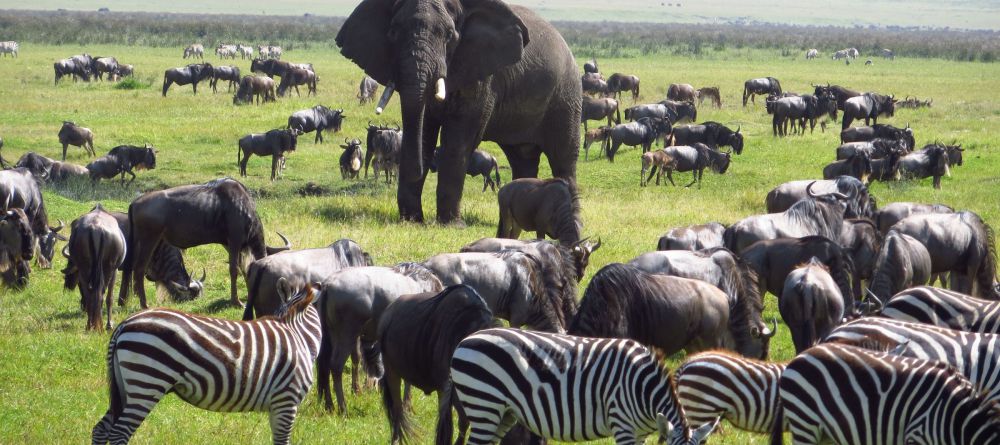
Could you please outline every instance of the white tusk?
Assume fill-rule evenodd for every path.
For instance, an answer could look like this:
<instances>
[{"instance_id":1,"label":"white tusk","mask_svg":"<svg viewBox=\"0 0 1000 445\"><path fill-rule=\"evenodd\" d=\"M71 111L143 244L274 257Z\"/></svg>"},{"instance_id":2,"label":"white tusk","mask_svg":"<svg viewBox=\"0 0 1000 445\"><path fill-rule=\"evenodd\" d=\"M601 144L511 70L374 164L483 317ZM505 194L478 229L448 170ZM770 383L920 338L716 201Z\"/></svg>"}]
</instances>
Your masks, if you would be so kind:
<instances>
[{"instance_id":1,"label":"white tusk","mask_svg":"<svg viewBox=\"0 0 1000 445\"><path fill-rule=\"evenodd\" d=\"M384 111L384 107L386 106L392 95L394 90L394 83L390 82L386 87L381 97L375 110L376 114L380 114Z\"/></svg>"},{"instance_id":2,"label":"white tusk","mask_svg":"<svg viewBox=\"0 0 1000 445\"><path fill-rule=\"evenodd\" d=\"M435 98L439 101L445 100L446 96L445 80L443 78L439 78L436 83L436 89Z\"/></svg>"}]
</instances>

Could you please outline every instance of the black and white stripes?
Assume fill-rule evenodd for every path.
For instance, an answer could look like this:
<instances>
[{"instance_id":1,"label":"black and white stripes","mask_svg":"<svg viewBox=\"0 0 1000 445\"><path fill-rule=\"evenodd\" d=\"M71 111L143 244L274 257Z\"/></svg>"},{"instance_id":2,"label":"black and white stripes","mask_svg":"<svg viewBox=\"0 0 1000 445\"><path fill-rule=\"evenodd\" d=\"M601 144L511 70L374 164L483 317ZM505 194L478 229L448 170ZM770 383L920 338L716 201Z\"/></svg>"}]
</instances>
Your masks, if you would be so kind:
<instances>
[{"instance_id":1,"label":"black and white stripes","mask_svg":"<svg viewBox=\"0 0 1000 445\"><path fill-rule=\"evenodd\" d=\"M755 360L720 351L714 351L694 355L676 370L677 396L691 426L697 426L712 422L721 417L727 420L736 428L759 433L770 433L778 401L778 382L785 364Z\"/></svg>"},{"instance_id":2,"label":"black and white stripes","mask_svg":"<svg viewBox=\"0 0 1000 445\"><path fill-rule=\"evenodd\" d=\"M921 286L906 290L895 295L886 303L881 315L885 317L903 321L917 322L966 331L1000 334L1000 301L983 300L953 291L927 286Z\"/></svg>"}]
</instances>

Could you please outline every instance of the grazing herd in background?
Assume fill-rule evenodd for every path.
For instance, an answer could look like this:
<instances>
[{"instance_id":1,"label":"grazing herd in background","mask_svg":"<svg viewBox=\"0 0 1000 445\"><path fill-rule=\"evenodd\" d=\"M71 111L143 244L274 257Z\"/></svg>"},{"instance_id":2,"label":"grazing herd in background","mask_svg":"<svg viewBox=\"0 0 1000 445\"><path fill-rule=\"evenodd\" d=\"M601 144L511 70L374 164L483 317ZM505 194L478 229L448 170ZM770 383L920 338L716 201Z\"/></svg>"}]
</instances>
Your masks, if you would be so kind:
<instances>
[{"instance_id":1,"label":"grazing herd in background","mask_svg":"<svg viewBox=\"0 0 1000 445\"><path fill-rule=\"evenodd\" d=\"M654 432L670 445L704 443L723 418L739 429L771 435L774 444L791 431L794 443L897 443L899 437L918 437L926 443L992 444L1000 441L998 358L1000 353L1000 302L996 258L994 231L976 214L940 205L895 202L878 209L867 182L932 177L934 188L962 159L962 146L933 143L916 150L914 130L876 123L899 108L929 107L932 102L814 84L814 94L787 93L775 77L745 81L742 106L763 94L775 137L814 130L817 121L843 113L840 147L820 179L782 183L765 196L766 214L752 215L728 225L714 222L671 229L657 241L657 250L599 268L578 302L577 286L600 243L584 237L573 155L547 151L555 179L537 179L537 156L557 139L537 138L521 145L500 141L515 177L503 185L497 159L475 147L483 136L478 122L448 121L408 89L401 90L405 121L415 106L449 128L436 151L415 163L406 148L427 142L429 134L368 122L366 139L345 138L339 163L343 179L358 179L362 167L399 184L401 218L423 220L419 189L410 191L414 165L446 177L481 175L498 197L498 235L419 261L379 267L359 244L345 238L322 248L295 250L281 233L284 247L267 247L255 203L244 184L229 178L144 193L130 204L127 215L97 207L72 222L68 240L49 224L39 187L80 177L109 179L156 167L156 148L121 145L83 167L65 163L67 146L83 147L94 158L94 132L69 121L61 126L62 162L29 152L0 172L0 196L6 196L0 223L0 277L6 286L27 287L31 260L50 268L57 240L65 241L64 286L79 289L88 330L111 329L114 279L122 271L118 302L122 306L134 289L146 309L145 278L155 282L177 300L197 298L205 287L187 272L181 249L207 244L222 244L228 255L231 305L241 306L236 276L243 272L248 291L243 321L229 321L164 309L145 310L123 320L113 332L107 352L110 407L92 431L93 443L126 443L164 394L173 392L192 405L216 411L268 411L274 444L288 444L297 409L314 382L327 411L348 412L342 379L347 359L352 359L352 390L361 391L359 370L379 381L393 444L414 438L406 407L410 386L439 395L434 444L452 444L454 411L458 416L458 443L483 444L546 440L581 441L613 436L617 444L641 443ZM585 127L584 150L598 140L610 162L622 146L642 146L640 184L690 170L699 188L705 168L724 174L745 145L743 133L711 120L697 124L696 98L722 108L720 88L671 83L664 101L639 105L639 77L616 72L604 80L594 58L586 63L579 86L541 106L547 119L579 93L582 112L559 115L579 144L579 123ZM236 45L220 44L214 52L220 59L252 59L250 71L266 75L240 77L240 68L199 63L165 71L162 95L173 85L227 82L236 103L270 101L303 84L315 95L318 78L310 65L281 61L281 47ZM291 114L285 126L239 139L236 164L244 177L250 156L272 156L270 180L277 180L300 135L314 131L316 144L342 129L344 110L320 105ZM382 111L400 80L347 34L336 41L366 72L356 96L361 104L373 102L380 83L387 85L376 109ZM56 78L123 77L133 71L113 58L82 55L55 62ZM798 356L787 364L766 362L779 323L762 317L765 294L773 294ZM474 82L457 65L455 77L427 83L426 100L446 101L452 82ZM671 378L661 357L683 350L691 355ZM438 204L440 221L456 220L459 198ZM369 11L358 9L343 28L356 31ZM183 57L204 59L203 45L185 47ZM520 27L537 29L548 25L529 14ZM833 60L858 58L856 48L834 52ZM0 53L17 56L17 42L0 42ZM631 92L633 106L622 110L622 92ZM521 231L534 232L538 240L518 241ZM607 121L607 125L589 130L587 120ZM952 290L926 287L937 279ZM871 387L889 388L874 399Z\"/></svg>"}]
</instances>

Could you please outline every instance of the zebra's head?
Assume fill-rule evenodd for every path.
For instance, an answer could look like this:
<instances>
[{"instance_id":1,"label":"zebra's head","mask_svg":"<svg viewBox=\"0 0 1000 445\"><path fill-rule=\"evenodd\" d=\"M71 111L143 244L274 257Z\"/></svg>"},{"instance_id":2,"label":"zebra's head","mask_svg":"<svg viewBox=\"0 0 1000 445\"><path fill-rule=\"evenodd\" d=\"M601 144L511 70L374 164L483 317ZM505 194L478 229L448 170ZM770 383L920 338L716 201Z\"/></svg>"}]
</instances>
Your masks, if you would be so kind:
<instances>
[{"instance_id":1,"label":"zebra's head","mask_svg":"<svg viewBox=\"0 0 1000 445\"><path fill-rule=\"evenodd\" d=\"M657 416L657 426L660 437L659 443L666 443L670 445L699 445L705 443L709 435L719 423L720 419L718 418L693 430L684 426L680 428L676 428L666 415L659 413Z\"/></svg>"}]
</instances>

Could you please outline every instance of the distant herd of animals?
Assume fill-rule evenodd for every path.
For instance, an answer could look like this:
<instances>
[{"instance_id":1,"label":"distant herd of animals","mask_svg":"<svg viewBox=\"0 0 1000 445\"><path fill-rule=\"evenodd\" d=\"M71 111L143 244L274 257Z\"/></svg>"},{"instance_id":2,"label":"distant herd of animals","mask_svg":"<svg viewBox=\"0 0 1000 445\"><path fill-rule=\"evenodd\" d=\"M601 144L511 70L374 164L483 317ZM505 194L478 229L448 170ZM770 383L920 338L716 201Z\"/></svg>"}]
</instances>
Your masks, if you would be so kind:
<instances>
[{"instance_id":1,"label":"distant herd of animals","mask_svg":"<svg viewBox=\"0 0 1000 445\"><path fill-rule=\"evenodd\" d=\"M631 107L617 117L621 91L639 99L639 77L614 73L605 82L594 59L585 64L583 79L560 33L528 9L493 1L364 0L345 22L335 42L367 75L359 87L358 101L368 104L385 84L376 113L399 91L403 128L369 123L364 155L360 139L345 139L340 165L344 179L356 179L369 162L396 185L401 220L424 221L421 196L427 171L438 173L438 221L458 222L464 175L477 173L498 193L498 237L473 241L453 252L382 267L356 242L344 238L324 247L295 250L281 233L284 246L268 246L254 200L245 185L230 177L143 193L123 213L107 211L99 204L72 222L68 239L49 222L40 187L73 175L107 179L155 166L155 147L119 146L84 168L64 163L67 145L82 146L93 156L93 131L66 121L59 132L63 162L28 153L0 172L0 196L5 197L0 227L0 276L5 286L27 287L32 264L48 268L62 240L64 288L79 289L87 330L111 329L114 283L120 269L119 306L135 292L146 309L145 279L154 281L178 301L199 297L205 286L184 265L183 249L217 243L227 249L231 304L242 305L236 276L244 274L247 294L242 322L162 309L143 310L122 320L112 332L106 356L110 397L108 410L92 430L92 444L127 443L159 400L171 392L196 407L222 412L267 411L274 444L288 444L298 408L314 382L325 409L347 412L342 373L352 359L352 390L359 391L360 370L378 380L393 445L416 436L407 406L411 387L438 394L436 445L573 442L613 437L616 443L634 445L657 433L669 445L704 444L723 418L739 429L770 435L777 445L789 431L795 444L1000 444L1000 306L994 231L975 213L937 204L898 202L878 207L866 184L869 178L932 177L936 188L951 165L961 165L962 147L931 144L915 151L914 130L877 124L879 116L892 117L898 103L892 95L856 92L834 85L816 86L812 95L787 95L774 77L746 80L743 101L765 94L775 137L803 131L825 115L845 114L835 161L824 169L824 178L778 184L764 199L767 212L725 225L714 221L669 230L657 242L657 250L599 268L578 300L577 286L601 243L584 236L576 171L583 122L608 119L595 136L611 162L621 146L643 146L641 186L657 174L691 170L697 183L705 167L724 174L732 154L744 151L744 134L717 122L697 122L696 98L722 106L718 88L671 84L666 102ZM250 155L272 156L272 181L302 133L340 131L344 111L320 105L291 114L285 127L239 139L237 160L243 176ZM787 363L766 362L778 324L762 317L765 293L774 294L798 355ZM163 85L194 83L214 75L215 67L198 64L167 71ZM496 159L476 149L482 140L497 141L509 161L513 179L501 185ZM279 63L280 47L261 47L253 66L312 72L302 65ZM238 75L238 102L269 94ZM250 46L219 45L218 57L254 56ZM662 358L682 350L692 355L671 374ZM538 180L538 165L544 152L555 178ZM203 57L204 47L191 45L183 56ZM89 76L94 62L79 63L79 72ZM522 231L533 232L538 240L517 240ZM868 127L849 127L862 118Z\"/></svg>"}]
</instances>

